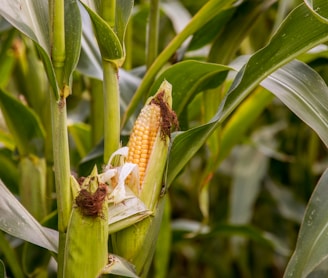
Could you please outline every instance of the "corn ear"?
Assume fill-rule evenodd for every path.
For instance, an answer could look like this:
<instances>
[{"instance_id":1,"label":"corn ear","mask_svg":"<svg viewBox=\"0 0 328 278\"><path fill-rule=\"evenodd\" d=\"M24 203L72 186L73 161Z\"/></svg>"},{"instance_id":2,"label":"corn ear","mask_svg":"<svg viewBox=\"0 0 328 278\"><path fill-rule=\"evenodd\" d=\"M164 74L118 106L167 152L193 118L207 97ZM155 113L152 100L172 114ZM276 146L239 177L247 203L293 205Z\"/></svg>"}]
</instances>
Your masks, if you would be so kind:
<instances>
[{"instance_id":1,"label":"corn ear","mask_svg":"<svg viewBox=\"0 0 328 278\"><path fill-rule=\"evenodd\" d=\"M108 252L107 248L108 240L108 217L107 194L107 185L98 182L98 175L95 167L92 174L83 181L81 188L75 199L75 204L72 211L67 232L64 259L64 277L69 278L81 278L98 277L107 263L108 257ZM72 191L76 193L76 180Z\"/></svg>"},{"instance_id":2,"label":"corn ear","mask_svg":"<svg viewBox=\"0 0 328 278\"><path fill-rule=\"evenodd\" d=\"M166 166L166 162L169 145L171 126L177 124L175 113L171 110L172 104L171 92L172 88L170 83L164 81L161 85L155 96L149 99L140 114L135 124L128 144L130 156L128 154L128 160L139 165L140 173L140 181L137 190L134 184L128 184L146 206L153 214L145 219L117 233L112 236L112 242L114 253L123 257L135 265L137 273L140 277L146 277L150 266L155 249L163 212L164 202L161 193L163 177ZM144 153L146 158L144 162Z\"/></svg>"}]
</instances>

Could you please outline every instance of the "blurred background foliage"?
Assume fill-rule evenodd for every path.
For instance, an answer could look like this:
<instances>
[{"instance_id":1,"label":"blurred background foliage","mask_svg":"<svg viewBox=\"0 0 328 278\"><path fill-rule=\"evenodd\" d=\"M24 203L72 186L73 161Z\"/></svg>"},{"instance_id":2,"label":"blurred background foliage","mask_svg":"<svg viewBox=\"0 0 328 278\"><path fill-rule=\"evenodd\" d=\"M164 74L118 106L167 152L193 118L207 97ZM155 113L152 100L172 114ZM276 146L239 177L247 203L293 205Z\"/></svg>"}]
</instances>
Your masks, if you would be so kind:
<instances>
[{"instance_id":1,"label":"blurred background foliage","mask_svg":"<svg viewBox=\"0 0 328 278\"><path fill-rule=\"evenodd\" d=\"M224 129L225 123L195 155L171 185L169 190L170 220L165 227L164 232L171 231L170 239L161 234L150 277L278 277L282 276L295 245L306 206L317 182L327 165L327 149L314 131L286 107L279 99L272 97L242 136L234 139L237 144L222 157L213 159L213 141ZM170 64L191 59L201 61L228 64L237 57L252 54L266 45L270 37L290 11L303 1L282 0L260 1L245 1L236 8L225 10L225 17L215 17L182 46L170 60ZM42 141L33 142L34 150L28 154L33 164L32 169L47 167L44 210L42 215L35 215L40 220L53 211L55 203L53 191L52 163L49 109L46 105L48 93L47 80L37 52L30 40L2 20L0 24L0 87L25 106L31 108L36 119L43 124ZM71 168L77 175L87 175L89 167L83 168L89 160L96 161L102 151L101 110L97 95L102 89L95 70L91 76L83 63L83 52L78 68L74 75L73 93L68 99L68 104ZM147 21L149 14L149 1L136 1L126 39L127 57L120 76L122 98L128 101L138 85L146 69L146 43ZM160 53L190 19L207 1L182 0L178 1L161 1L158 48ZM20 191L23 173L19 170L22 165L22 160L14 143L12 131L2 116L0 138L0 177L12 192L24 199ZM204 97L212 92L207 90L199 94L190 101L179 117L182 131L197 126L207 121L213 114ZM299 57L321 75L328 82L327 45L321 45L314 54L305 54ZM162 262L161 253L163 249L162 240L169 243L169 258L166 276L158 271ZM23 249L21 242L10 239L19 265L32 264L22 259ZM23 273L18 274L9 266L7 270L9 277L24 277ZM129 122L122 133L122 143L126 141L130 126ZM34 266L32 272L35 278L45 274ZM10 265L0 248L0 259ZM14 127L20 129L25 120L20 117L21 123ZM217 103L213 104L216 110L221 97L217 96ZM234 36L238 44L230 45ZM9 241L1 234L0 241ZM265 92L264 88L257 88L258 92ZM228 56L221 51L231 51ZM40 163L40 157L46 158L44 162ZM19 106L15 112L19 114ZM29 207L29 199L25 205ZM2 97L0 102L5 103Z\"/></svg>"}]
</instances>

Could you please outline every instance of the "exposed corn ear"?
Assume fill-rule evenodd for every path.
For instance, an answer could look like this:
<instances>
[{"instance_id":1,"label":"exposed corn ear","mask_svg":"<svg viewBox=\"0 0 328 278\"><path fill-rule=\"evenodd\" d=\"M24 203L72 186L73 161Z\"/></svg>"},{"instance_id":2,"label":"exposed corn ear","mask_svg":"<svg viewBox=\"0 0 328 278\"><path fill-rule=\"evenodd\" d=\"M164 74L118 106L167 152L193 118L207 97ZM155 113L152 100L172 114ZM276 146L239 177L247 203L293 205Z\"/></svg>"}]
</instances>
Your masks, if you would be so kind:
<instances>
[{"instance_id":1,"label":"exposed corn ear","mask_svg":"<svg viewBox=\"0 0 328 278\"><path fill-rule=\"evenodd\" d=\"M108 242L108 221L107 196L107 185L98 182L97 170L95 168L90 176L83 181L79 192L75 199L75 206L73 207L69 223L66 239L64 267L64 277L71 278L77 277L80 278L98 277L107 263L108 257L108 252L107 248ZM73 187L73 192L76 187L76 183Z\"/></svg>"},{"instance_id":2,"label":"exposed corn ear","mask_svg":"<svg viewBox=\"0 0 328 278\"><path fill-rule=\"evenodd\" d=\"M172 125L177 125L177 121L175 113L171 109L172 104L171 89L171 85L164 80L155 96L149 99L146 105L141 112L136 122L128 145L129 151L130 159L139 166L140 176L140 186L137 191L130 182L130 186L136 191L148 209L153 210L153 214L140 222L113 235L112 242L114 253L123 257L134 264L138 274L142 277L146 277L148 272L155 249L158 232L160 227L164 203L160 193L162 188L163 175L165 170L171 130Z\"/></svg>"},{"instance_id":3,"label":"exposed corn ear","mask_svg":"<svg viewBox=\"0 0 328 278\"><path fill-rule=\"evenodd\" d=\"M130 138L128 145L129 149L127 161L138 165L139 169L139 174L140 178L139 182L141 186L142 185L145 174L148 161L156 138L158 132L160 128L160 107L153 103L149 103L142 109L134 125ZM138 196L141 188L135 188L131 188L135 193Z\"/></svg>"}]
</instances>

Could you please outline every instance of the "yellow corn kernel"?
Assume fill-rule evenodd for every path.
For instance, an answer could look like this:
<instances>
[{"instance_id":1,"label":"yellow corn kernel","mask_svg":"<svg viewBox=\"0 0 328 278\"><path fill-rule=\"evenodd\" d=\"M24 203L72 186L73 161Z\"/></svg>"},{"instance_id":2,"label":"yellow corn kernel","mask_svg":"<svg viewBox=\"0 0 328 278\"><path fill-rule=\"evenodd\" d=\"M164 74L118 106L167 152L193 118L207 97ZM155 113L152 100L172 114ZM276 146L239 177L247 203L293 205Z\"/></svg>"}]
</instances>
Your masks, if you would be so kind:
<instances>
[{"instance_id":1,"label":"yellow corn kernel","mask_svg":"<svg viewBox=\"0 0 328 278\"><path fill-rule=\"evenodd\" d=\"M160 128L161 121L160 120L161 114L160 107L153 103L149 103L142 109L134 125L130 138L128 145L129 149L127 160L129 162L137 164L139 168L140 181L139 182L140 186L141 186L145 175L147 166L148 160L151 154L152 148L158 132ZM140 188L130 188L138 195Z\"/></svg>"}]
</instances>

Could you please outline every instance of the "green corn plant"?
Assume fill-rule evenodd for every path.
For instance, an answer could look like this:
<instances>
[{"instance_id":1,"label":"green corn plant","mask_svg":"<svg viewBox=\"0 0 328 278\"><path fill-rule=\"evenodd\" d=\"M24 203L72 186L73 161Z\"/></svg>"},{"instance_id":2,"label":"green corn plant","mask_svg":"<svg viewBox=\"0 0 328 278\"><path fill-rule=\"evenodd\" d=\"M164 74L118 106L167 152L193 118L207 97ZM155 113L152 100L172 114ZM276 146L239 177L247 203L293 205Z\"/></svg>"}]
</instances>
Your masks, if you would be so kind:
<instances>
[{"instance_id":1,"label":"green corn plant","mask_svg":"<svg viewBox=\"0 0 328 278\"><path fill-rule=\"evenodd\" d=\"M328 13L327 1L251 0L168 1L98 0L38 0L34 1L0 0L0 13L0 277L105 277L109 275L133 277L294 277L327 277L326 203L328 126L327 67Z\"/></svg>"}]
</instances>

